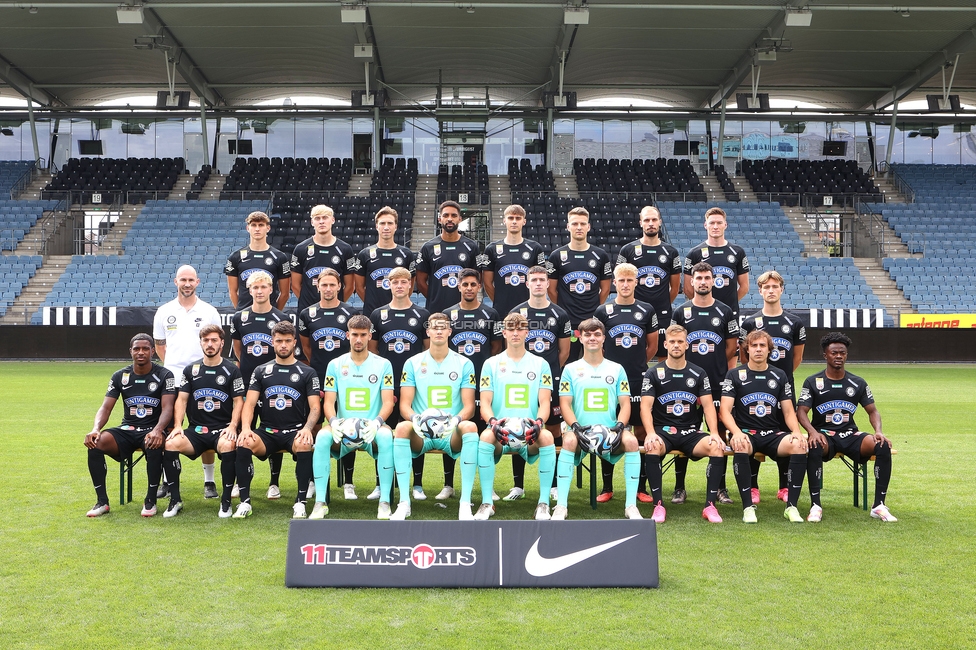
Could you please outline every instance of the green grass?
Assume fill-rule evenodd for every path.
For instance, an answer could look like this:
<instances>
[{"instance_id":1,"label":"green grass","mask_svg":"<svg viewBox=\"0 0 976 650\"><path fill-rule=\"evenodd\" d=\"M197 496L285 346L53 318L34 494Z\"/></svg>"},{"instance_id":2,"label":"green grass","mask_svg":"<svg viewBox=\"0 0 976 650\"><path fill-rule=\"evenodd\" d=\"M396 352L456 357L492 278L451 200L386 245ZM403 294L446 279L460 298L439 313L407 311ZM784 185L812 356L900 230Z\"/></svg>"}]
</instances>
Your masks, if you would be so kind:
<instances>
[{"instance_id":1,"label":"green grass","mask_svg":"<svg viewBox=\"0 0 976 650\"><path fill-rule=\"evenodd\" d=\"M658 528L661 583L659 590L291 590L284 587L284 552L295 481L292 461L286 460L280 502L263 500L268 475L265 463L257 463L255 515L246 521L216 519L217 502L203 500L200 463L185 463L184 512L174 520L141 519L138 505L146 484L141 464L135 475L136 503L120 507L111 488L112 514L92 521L83 515L94 501L82 440L100 403L108 377L121 363L0 363L0 442L3 452L0 510L0 647L308 647L592 647L795 647L934 648L971 647L976 614L972 448L976 402L976 370L973 366L879 365L850 367L870 382L897 452L888 504L901 521L886 526L851 506L851 473L837 461L825 465L824 522L819 525L789 525L774 497L777 478L771 466L759 475L763 493L758 526L746 527L738 521L739 506L722 507L726 523L710 527L699 518L704 487L703 465L691 465L688 505L669 507L669 521ZM621 498L590 511L585 490L571 491L570 514L573 519L622 516ZM530 518L536 489L534 468L529 467L527 500L498 506L499 518ZM334 502L332 517L374 518L375 502ZM441 510L431 501L414 504L414 518L455 518L458 501ZM364 454L359 457L356 485L362 497L371 486L374 473ZM440 458L429 457L426 472L428 494L439 488ZM501 461L496 485L502 494L511 485L508 460ZM817 368L805 365L796 375L802 378ZM110 487L118 466L109 462Z\"/></svg>"}]
</instances>

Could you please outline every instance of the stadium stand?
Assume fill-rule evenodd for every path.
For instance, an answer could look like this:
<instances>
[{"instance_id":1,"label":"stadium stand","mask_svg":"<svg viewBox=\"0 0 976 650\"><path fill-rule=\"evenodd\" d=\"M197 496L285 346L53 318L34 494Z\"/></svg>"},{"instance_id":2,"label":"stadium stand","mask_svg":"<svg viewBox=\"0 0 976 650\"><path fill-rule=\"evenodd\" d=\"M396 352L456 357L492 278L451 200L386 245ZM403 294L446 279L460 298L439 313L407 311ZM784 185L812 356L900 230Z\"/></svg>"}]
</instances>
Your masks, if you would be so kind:
<instances>
[{"instance_id":1,"label":"stadium stand","mask_svg":"<svg viewBox=\"0 0 976 650\"><path fill-rule=\"evenodd\" d=\"M163 198L173 188L179 175L187 171L184 158L131 158L125 159L103 158L71 158L52 179L41 193L41 199L59 199L66 191L78 192L82 195L71 199L75 203L90 203L92 193L108 194L108 198L102 201L109 204L116 197L127 203L142 203L155 198Z\"/></svg>"},{"instance_id":2,"label":"stadium stand","mask_svg":"<svg viewBox=\"0 0 976 650\"><path fill-rule=\"evenodd\" d=\"M43 263L42 257L38 255L28 256L0 256L0 316L5 315L8 309L20 294L26 285Z\"/></svg>"},{"instance_id":3,"label":"stadium stand","mask_svg":"<svg viewBox=\"0 0 976 650\"><path fill-rule=\"evenodd\" d=\"M212 172L212 167L209 165L203 165L200 170L195 176L192 182L190 190L186 194L186 200L198 200Z\"/></svg>"},{"instance_id":4,"label":"stadium stand","mask_svg":"<svg viewBox=\"0 0 976 650\"><path fill-rule=\"evenodd\" d=\"M581 194L593 192L621 192L649 194L654 193L664 194L663 199L680 200L706 200L705 191L690 161L686 159L681 160L660 158L653 160L588 159L574 159L573 167L578 188Z\"/></svg>"},{"instance_id":5,"label":"stadium stand","mask_svg":"<svg viewBox=\"0 0 976 650\"><path fill-rule=\"evenodd\" d=\"M887 258L883 260L883 266L918 313L976 313L976 296L969 289L969 284L961 284L956 281L961 274L966 277L976 276L976 265L971 255L915 258ZM976 231L969 234L970 242L976 235Z\"/></svg>"},{"instance_id":6,"label":"stadium stand","mask_svg":"<svg viewBox=\"0 0 976 650\"><path fill-rule=\"evenodd\" d=\"M0 200L10 198L10 193L12 188L16 183L33 165L33 161L0 161Z\"/></svg>"},{"instance_id":7,"label":"stadium stand","mask_svg":"<svg viewBox=\"0 0 976 650\"><path fill-rule=\"evenodd\" d=\"M508 160L508 178L511 191L516 192L535 192L545 194L550 192L555 197L556 191L553 173L546 170L544 165L537 165L534 170L529 159L513 159Z\"/></svg>"},{"instance_id":8,"label":"stadium stand","mask_svg":"<svg viewBox=\"0 0 976 650\"><path fill-rule=\"evenodd\" d=\"M832 195L838 205L843 201L843 195L858 194L876 195L880 201L881 193L868 174L852 160L824 160L820 161L800 160L770 159L760 161L742 160L742 172L759 198L780 202L790 206L799 205L799 194L810 194L821 200L823 196Z\"/></svg>"},{"instance_id":9,"label":"stadium stand","mask_svg":"<svg viewBox=\"0 0 976 650\"><path fill-rule=\"evenodd\" d=\"M351 158L272 158L262 157L258 158L237 158L227 178L219 197L223 200L241 199L246 200L271 199L274 191L314 191L328 194L318 202L326 202L347 192L353 168Z\"/></svg>"},{"instance_id":10,"label":"stadium stand","mask_svg":"<svg viewBox=\"0 0 976 650\"><path fill-rule=\"evenodd\" d=\"M50 210L56 205L57 201L28 201L0 200L0 251L14 251L29 231L43 214L44 210Z\"/></svg>"},{"instance_id":11,"label":"stadium stand","mask_svg":"<svg viewBox=\"0 0 976 650\"><path fill-rule=\"evenodd\" d=\"M448 165L439 165L437 184L437 204L447 200L459 201L459 193L466 193L470 196L466 203L484 205L489 203L490 197L487 166L479 163L467 165L452 165L450 175L448 175ZM511 175L512 162L518 162L513 159L509 161L510 179Z\"/></svg>"},{"instance_id":12,"label":"stadium stand","mask_svg":"<svg viewBox=\"0 0 976 650\"><path fill-rule=\"evenodd\" d=\"M740 200L740 196L736 189L723 164L715 166L715 172L716 178L720 185L724 193L727 200L733 202L737 202Z\"/></svg>"}]
</instances>

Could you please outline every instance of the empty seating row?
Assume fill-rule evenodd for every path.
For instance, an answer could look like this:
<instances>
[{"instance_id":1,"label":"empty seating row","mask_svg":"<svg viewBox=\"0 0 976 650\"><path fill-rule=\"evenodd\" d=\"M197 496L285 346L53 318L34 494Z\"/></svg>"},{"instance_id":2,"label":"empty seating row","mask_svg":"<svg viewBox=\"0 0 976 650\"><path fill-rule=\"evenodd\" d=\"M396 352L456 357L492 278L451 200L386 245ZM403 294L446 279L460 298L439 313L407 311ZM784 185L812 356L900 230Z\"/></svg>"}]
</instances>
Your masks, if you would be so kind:
<instances>
[{"instance_id":1,"label":"empty seating row","mask_svg":"<svg viewBox=\"0 0 976 650\"><path fill-rule=\"evenodd\" d=\"M59 199L67 192L78 193L72 198L73 202L89 203L93 193L107 194L106 203L117 197L128 203L142 203L153 198L162 198L173 188L179 175L185 172L186 164L184 158L133 158L123 159L101 158L71 158L56 174L41 193L41 197L47 199Z\"/></svg>"},{"instance_id":2,"label":"empty seating row","mask_svg":"<svg viewBox=\"0 0 976 650\"><path fill-rule=\"evenodd\" d=\"M237 158L226 180L220 195L221 199L242 198L246 200L255 199L270 199L274 192L286 191L290 192L316 190L347 192L353 169L352 158L264 158Z\"/></svg>"}]
</instances>

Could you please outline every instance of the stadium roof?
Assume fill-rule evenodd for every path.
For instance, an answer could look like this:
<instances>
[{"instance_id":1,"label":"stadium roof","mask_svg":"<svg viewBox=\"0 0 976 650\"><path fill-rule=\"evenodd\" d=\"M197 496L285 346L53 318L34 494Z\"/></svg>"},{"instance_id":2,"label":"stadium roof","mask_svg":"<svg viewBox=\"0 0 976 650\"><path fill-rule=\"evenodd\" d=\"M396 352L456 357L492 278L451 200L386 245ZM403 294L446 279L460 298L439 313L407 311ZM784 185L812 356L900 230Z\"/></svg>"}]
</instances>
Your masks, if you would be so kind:
<instances>
[{"instance_id":1,"label":"stadium roof","mask_svg":"<svg viewBox=\"0 0 976 650\"><path fill-rule=\"evenodd\" d=\"M149 0L141 4L142 23L121 23L121 19L138 20L139 8L121 10L117 0L0 1L0 96L30 96L43 106L88 107L112 98L151 94L167 88L167 59L178 88L188 88L212 106L251 106L270 99L294 95L317 95L348 101L353 90L386 85L394 105L434 99L439 82L446 96L490 96L492 101L538 106L542 91L558 89L560 61L565 52L564 90L576 91L580 101L622 96L655 101L681 110L719 106L723 97L750 91L756 69L759 92L843 111L883 109L895 98L916 99L942 92L943 71L964 104L976 104L976 1L942 0L929 6L904 8L876 0L857 1L749 0L713 4L627 0L588 0L581 11L566 11L568 4L556 0L456 1L368 1L359 5L334 1ZM371 59L357 54L356 45L372 45Z\"/></svg>"}]
</instances>

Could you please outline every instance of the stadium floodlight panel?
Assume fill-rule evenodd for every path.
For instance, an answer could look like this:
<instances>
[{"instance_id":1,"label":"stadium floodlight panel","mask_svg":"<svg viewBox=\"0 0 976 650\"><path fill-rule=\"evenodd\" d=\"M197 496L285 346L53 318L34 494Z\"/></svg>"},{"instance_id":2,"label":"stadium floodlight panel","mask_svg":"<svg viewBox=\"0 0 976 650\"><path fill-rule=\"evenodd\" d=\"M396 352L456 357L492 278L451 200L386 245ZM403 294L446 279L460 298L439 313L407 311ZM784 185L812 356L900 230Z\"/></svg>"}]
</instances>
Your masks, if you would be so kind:
<instances>
[{"instance_id":1,"label":"stadium floodlight panel","mask_svg":"<svg viewBox=\"0 0 976 650\"><path fill-rule=\"evenodd\" d=\"M119 24L141 24L144 22L143 9L143 5L123 5L118 6L117 13L117 19Z\"/></svg>"},{"instance_id":2,"label":"stadium floodlight panel","mask_svg":"<svg viewBox=\"0 0 976 650\"><path fill-rule=\"evenodd\" d=\"M370 44L358 44L354 46L354 58L358 58L373 59L373 46Z\"/></svg>"},{"instance_id":3,"label":"stadium floodlight panel","mask_svg":"<svg viewBox=\"0 0 976 650\"><path fill-rule=\"evenodd\" d=\"M797 27L807 27L811 25L812 21L812 11L809 9L786 9L786 26Z\"/></svg>"},{"instance_id":4,"label":"stadium floodlight panel","mask_svg":"<svg viewBox=\"0 0 976 650\"><path fill-rule=\"evenodd\" d=\"M589 22L589 12L588 8L582 7L566 7L564 10L564 24L569 25L587 25Z\"/></svg>"},{"instance_id":5,"label":"stadium floodlight panel","mask_svg":"<svg viewBox=\"0 0 976 650\"><path fill-rule=\"evenodd\" d=\"M361 24L366 23L366 8L362 5L357 5L353 6L343 6L340 10L342 23Z\"/></svg>"}]
</instances>

